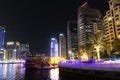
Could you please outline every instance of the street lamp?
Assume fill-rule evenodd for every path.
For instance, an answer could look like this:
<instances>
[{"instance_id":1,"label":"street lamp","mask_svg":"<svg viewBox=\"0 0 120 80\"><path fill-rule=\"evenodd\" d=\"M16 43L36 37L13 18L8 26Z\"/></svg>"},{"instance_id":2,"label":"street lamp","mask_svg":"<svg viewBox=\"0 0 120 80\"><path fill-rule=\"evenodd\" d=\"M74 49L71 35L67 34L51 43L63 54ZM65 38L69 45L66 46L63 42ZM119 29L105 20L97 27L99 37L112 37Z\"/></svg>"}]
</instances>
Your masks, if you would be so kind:
<instances>
[{"instance_id":1,"label":"street lamp","mask_svg":"<svg viewBox=\"0 0 120 80\"><path fill-rule=\"evenodd\" d=\"M73 52L69 51L69 56L71 60L71 53Z\"/></svg>"}]
</instances>

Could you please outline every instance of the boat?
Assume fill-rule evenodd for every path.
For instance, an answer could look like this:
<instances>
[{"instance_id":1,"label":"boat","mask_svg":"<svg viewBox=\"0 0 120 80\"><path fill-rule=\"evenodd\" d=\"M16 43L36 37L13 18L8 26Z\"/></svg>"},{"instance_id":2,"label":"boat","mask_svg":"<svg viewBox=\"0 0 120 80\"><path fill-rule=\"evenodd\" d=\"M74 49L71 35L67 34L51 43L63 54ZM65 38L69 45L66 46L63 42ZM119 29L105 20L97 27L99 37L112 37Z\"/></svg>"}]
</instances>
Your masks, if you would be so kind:
<instances>
[{"instance_id":1,"label":"boat","mask_svg":"<svg viewBox=\"0 0 120 80\"><path fill-rule=\"evenodd\" d=\"M58 66L44 66L46 67L41 68L43 67L40 67L37 69L41 70L52 69L58 68Z\"/></svg>"},{"instance_id":2,"label":"boat","mask_svg":"<svg viewBox=\"0 0 120 80\"><path fill-rule=\"evenodd\" d=\"M27 57L25 61L25 70L37 69L41 70L50 69L57 68L59 66L52 66L49 62L49 61L42 57Z\"/></svg>"}]
</instances>

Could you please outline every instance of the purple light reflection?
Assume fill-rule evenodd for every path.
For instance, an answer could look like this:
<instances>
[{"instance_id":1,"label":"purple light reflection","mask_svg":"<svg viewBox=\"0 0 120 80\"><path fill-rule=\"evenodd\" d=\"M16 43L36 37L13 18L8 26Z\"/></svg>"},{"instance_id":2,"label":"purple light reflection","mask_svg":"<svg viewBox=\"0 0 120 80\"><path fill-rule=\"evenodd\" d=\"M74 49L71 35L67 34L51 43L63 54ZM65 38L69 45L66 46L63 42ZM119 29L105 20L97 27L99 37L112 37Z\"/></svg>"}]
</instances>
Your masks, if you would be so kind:
<instances>
[{"instance_id":1,"label":"purple light reflection","mask_svg":"<svg viewBox=\"0 0 120 80\"><path fill-rule=\"evenodd\" d=\"M1 70L0 76L0 80L25 80L20 78L24 77L21 75L24 75L25 71L24 73L24 69L21 65L20 67L21 64L0 64L0 72Z\"/></svg>"},{"instance_id":2,"label":"purple light reflection","mask_svg":"<svg viewBox=\"0 0 120 80\"><path fill-rule=\"evenodd\" d=\"M113 62L108 64L107 62L106 64L103 62L87 63L87 62L84 63L79 60L67 60L65 61L61 61L58 63L60 67L61 66L66 66L70 67L68 66L77 67L82 67L95 68L117 68L118 69L119 68L120 70L120 61L118 65L118 63L113 63ZM103 64L103 63L104 63L104 64Z\"/></svg>"}]
</instances>

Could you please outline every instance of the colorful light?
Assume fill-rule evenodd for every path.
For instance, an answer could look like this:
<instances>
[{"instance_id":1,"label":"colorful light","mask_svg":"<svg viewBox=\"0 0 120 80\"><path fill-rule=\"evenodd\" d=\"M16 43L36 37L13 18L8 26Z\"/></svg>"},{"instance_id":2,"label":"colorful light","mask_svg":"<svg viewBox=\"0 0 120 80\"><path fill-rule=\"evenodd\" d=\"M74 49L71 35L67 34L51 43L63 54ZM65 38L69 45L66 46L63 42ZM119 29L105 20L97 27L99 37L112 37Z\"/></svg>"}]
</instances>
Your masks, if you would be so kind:
<instances>
[{"instance_id":1,"label":"colorful light","mask_svg":"<svg viewBox=\"0 0 120 80\"><path fill-rule=\"evenodd\" d=\"M7 63L5 64L10 63L24 63L26 61L24 60L2 60L4 61L0 61L1 64L4 64Z\"/></svg>"},{"instance_id":2,"label":"colorful light","mask_svg":"<svg viewBox=\"0 0 120 80\"><path fill-rule=\"evenodd\" d=\"M51 57L57 57L58 55L58 43L56 38L51 38Z\"/></svg>"}]
</instances>

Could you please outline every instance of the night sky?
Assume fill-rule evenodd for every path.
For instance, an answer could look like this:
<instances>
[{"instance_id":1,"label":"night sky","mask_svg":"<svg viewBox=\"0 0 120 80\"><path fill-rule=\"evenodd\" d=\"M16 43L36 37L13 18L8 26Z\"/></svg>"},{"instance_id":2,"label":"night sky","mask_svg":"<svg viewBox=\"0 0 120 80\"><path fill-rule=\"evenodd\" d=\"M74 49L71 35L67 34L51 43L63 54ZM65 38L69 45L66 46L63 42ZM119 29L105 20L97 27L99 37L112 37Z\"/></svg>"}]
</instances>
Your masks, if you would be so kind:
<instances>
[{"instance_id":1,"label":"night sky","mask_svg":"<svg viewBox=\"0 0 120 80\"><path fill-rule=\"evenodd\" d=\"M6 25L6 31L5 42L8 41L19 41L22 43L29 43L30 47L30 51L35 51L41 53L45 53L49 54L50 42L50 38L53 37L57 37L58 39L59 33L63 33L66 34L66 31L67 21L72 20L77 20L77 12L78 6L82 4L83 2L87 1L92 8L99 9L102 13L104 17L105 13L108 9L108 0L1 0L0 3L0 25Z\"/></svg>"}]
</instances>

